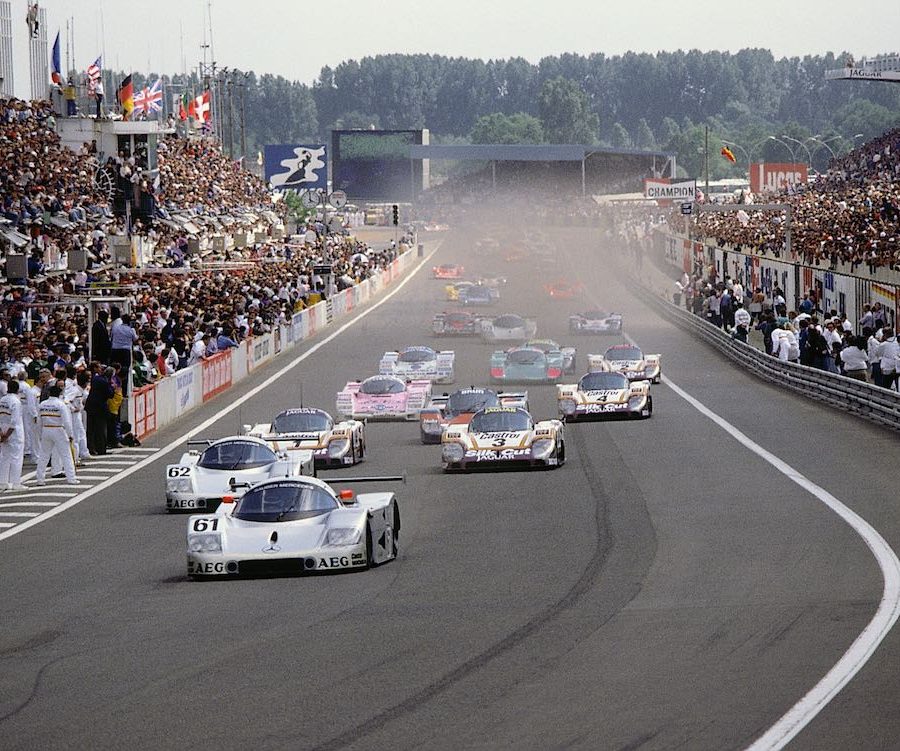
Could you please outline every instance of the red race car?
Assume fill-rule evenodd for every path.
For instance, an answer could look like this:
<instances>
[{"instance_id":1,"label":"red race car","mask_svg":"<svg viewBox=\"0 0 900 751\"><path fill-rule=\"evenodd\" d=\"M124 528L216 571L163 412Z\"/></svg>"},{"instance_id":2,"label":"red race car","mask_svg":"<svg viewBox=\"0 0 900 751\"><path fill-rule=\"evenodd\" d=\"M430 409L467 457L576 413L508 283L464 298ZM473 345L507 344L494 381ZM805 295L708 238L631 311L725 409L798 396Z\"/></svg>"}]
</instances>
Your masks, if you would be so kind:
<instances>
[{"instance_id":1,"label":"red race car","mask_svg":"<svg viewBox=\"0 0 900 751\"><path fill-rule=\"evenodd\" d=\"M463 277L464 272L464 268L462 265L452 264L445 264L433 267L433 278L438 279L459 279Z\"/></svg>"},{"instance_id":2,"label":"red race car","mask_svg":"<svg viewBox=\"0 0 900 751\"><path fill-rule=\"evenodd\" d=\"M571 282L563 280L557 280L557 281L545 284L544 289L549 296L554 299L574 299L582 293L584 289L584 285L580 282Z\"/></svg>"}]
</instances>

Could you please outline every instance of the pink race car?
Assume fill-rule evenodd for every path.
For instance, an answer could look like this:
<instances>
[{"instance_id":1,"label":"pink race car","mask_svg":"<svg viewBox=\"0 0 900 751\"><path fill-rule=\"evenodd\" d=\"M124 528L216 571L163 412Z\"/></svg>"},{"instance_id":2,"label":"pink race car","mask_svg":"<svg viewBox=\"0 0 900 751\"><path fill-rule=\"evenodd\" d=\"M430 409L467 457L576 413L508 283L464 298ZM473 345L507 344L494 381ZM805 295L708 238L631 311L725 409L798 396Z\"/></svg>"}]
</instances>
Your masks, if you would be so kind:
<instances>
[{"instance_id":1,"label":"pink race car","mask_svg":"<svg viewBox=\"0 0 900 751\"><path fill-rule=\"evenodd\" d=\"M438 279L458 279L462 278L464 272L464 268L462 265L454 264L445 264L433 267L433 278Z\"/></svg>"},{"instance_id":2,"label":"pink race car","mask_svg":"<svg viewBox=\"0 0 900 751\"><path fill-rule=\"evenodd\" d=\"M353 419L418 420L420 411L431 401L432 383L428 380L412 380L406 381L398 377L389 375L376 375L361 381L350 381L337 395L336 410L340 415Z\"/></svg>"}]
</instances>

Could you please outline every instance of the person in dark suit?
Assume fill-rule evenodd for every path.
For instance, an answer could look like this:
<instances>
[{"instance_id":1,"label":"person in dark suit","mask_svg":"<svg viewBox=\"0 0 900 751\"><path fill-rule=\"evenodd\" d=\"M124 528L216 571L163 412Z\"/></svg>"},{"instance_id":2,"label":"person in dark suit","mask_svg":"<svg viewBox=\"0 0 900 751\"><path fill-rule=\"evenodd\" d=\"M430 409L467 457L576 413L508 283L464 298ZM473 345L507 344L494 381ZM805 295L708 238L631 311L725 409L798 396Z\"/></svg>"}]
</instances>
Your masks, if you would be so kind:
<instances>
[{"instance_id":1,"label":"person in dark suit","mask_svg":"<svg viewBox=\"0 0 900 751\"><path fill-rule=\"evenodd\" d=\"M84 407L87 417L87 438L88 448L91 455L105 455L107 448L108 400L114 396L114 390L110 382L110 378L113 374L113 369L108 367L101 373L99 364L95 363L95 373L91 380L90 390L85 402Z\"/></svg>"},{"instance_id":2,"label":"person in dark suit","mask_svg":"<svg viewBox=\"0 0 900 751\"><path fill-rule=\"evenodd\" d=\"M105 365L109 364L111 355L111 340L107 325L109 318L109 312L105 310L101 310L98 314L98 320L94 322L91 331L91 359Z\"/></svg>"}]
</instances>

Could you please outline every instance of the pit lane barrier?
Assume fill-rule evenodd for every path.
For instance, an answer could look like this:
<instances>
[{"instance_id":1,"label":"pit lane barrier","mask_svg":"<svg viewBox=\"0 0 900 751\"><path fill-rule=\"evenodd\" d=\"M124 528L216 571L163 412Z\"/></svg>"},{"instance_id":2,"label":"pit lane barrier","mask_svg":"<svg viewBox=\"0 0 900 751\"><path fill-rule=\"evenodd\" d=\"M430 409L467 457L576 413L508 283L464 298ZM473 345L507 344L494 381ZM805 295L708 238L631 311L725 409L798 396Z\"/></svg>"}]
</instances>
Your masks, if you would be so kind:
<instances>
[{"instance_id":1,"label":"pit lane barrier","mask_svg":"<svg viewBox=\"0 0 900 751\"><path fill-rule=\"evenodd\" d=\"M643 281L628 275L633 287L641 298L681 328L697 336L755 375L772 383L894 430L900 430L900 394L874 385L804 365L780 360L732 337L720 328L658 296L644 285Z\"/></svg>"},{"instance_id":2,"label":"pit lane barrier","mask_svg":"<svg viewBox=\"0 0 900 751\"><path fill-rule=\"evenodd\" d=\"M140 440L222 393L281 354L293 348L331 324L354 313L358 308L405 275L417 259L416 253L408 250L392 261L387 267L361 283L348 288L293 315L290 320L269 333L243 340L238 347L224 351L149 385L134 390L129 397L129 413L134 433Z\"/></svg>"}]
</instances>

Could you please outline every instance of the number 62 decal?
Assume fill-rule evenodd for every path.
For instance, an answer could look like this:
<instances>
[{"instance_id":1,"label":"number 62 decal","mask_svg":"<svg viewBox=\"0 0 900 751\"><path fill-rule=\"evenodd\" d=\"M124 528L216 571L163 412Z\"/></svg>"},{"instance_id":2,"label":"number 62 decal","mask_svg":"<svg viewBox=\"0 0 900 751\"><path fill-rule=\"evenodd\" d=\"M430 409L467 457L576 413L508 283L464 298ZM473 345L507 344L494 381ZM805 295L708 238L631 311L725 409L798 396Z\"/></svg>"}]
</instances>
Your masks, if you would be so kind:
<instances>
[{"instance_id":1,"label":"number 62 decal","mask_svg":"<svg viewBox=\"0 0 900 751\"><path fill-rule=\"evenodd\" d=\"M167 477L172 478L184 477L189 476L190 472L190 467L184 466L177 466L169 466L167 469Z\"/></svg>"}]
</instances>

